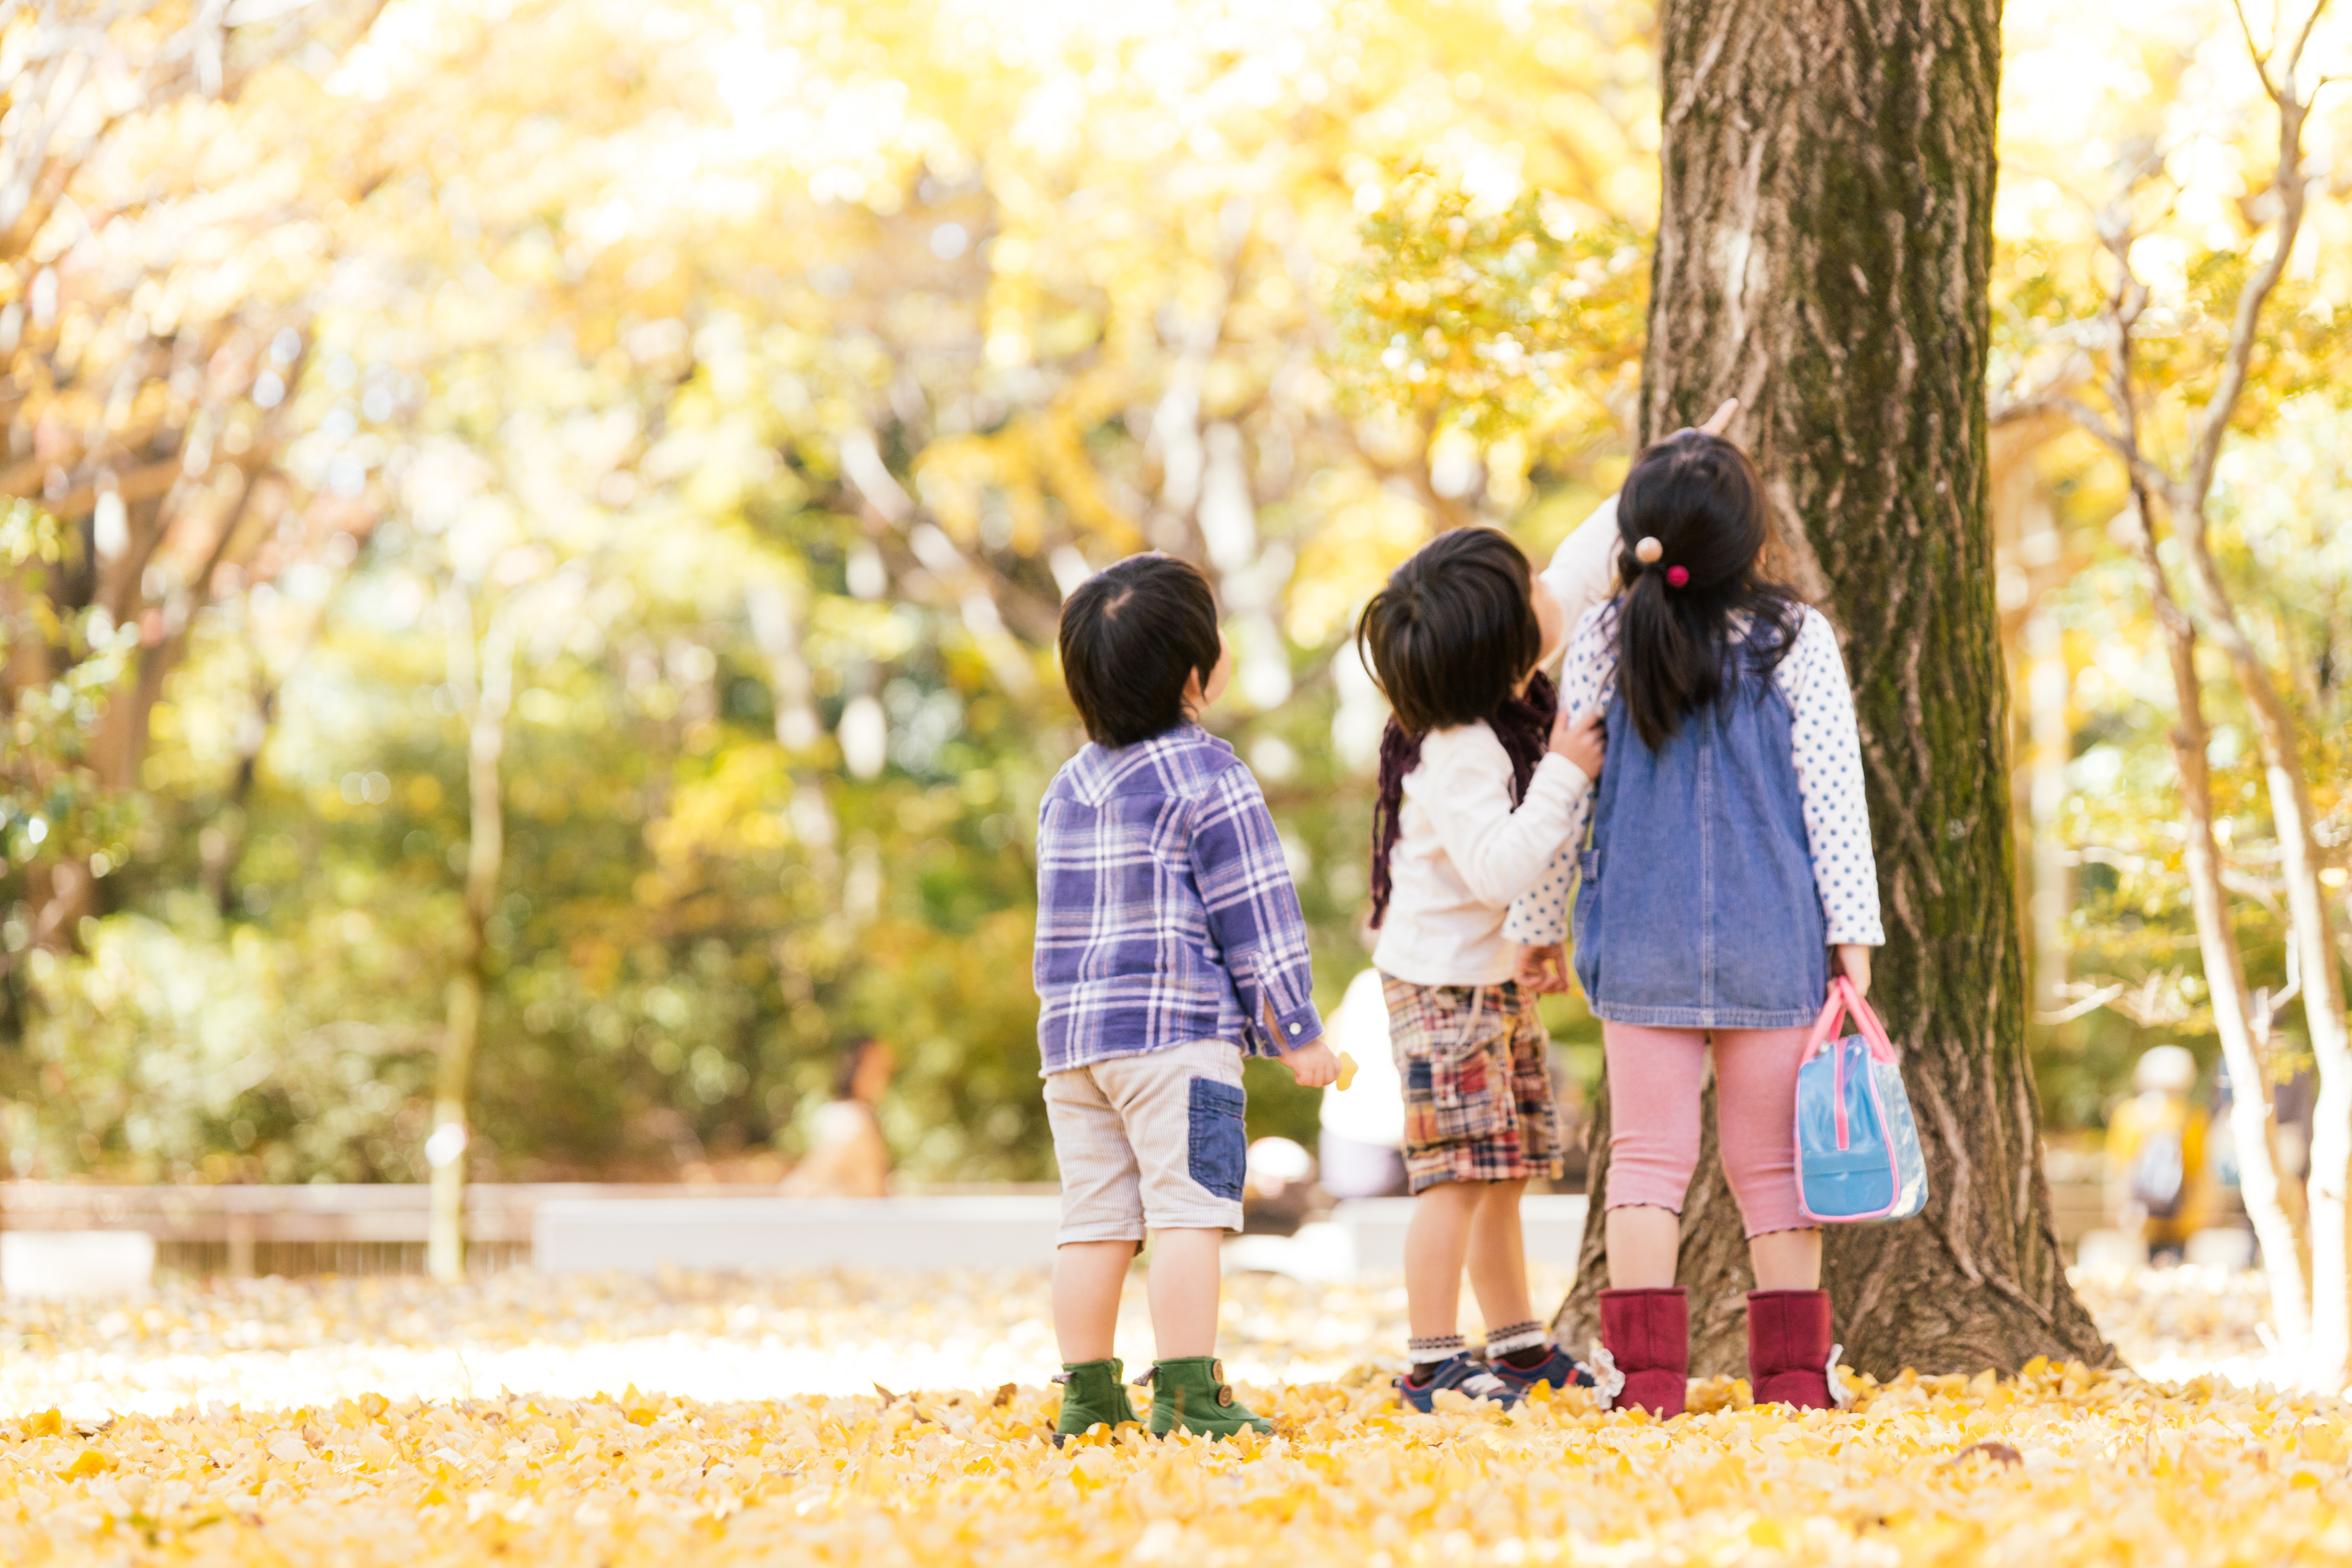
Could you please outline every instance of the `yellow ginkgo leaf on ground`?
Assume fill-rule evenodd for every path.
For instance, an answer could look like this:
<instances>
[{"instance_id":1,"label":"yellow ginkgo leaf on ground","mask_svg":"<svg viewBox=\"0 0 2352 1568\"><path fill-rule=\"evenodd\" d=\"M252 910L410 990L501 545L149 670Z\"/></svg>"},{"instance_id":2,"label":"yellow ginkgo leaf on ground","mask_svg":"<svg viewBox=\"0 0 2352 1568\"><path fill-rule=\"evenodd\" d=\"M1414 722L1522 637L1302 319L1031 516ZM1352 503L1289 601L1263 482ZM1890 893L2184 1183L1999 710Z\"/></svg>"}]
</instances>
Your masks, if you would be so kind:
<instances>
[{"instance_id":1,"label":"yellow ginkgo leaf on ground","mask_svg":"<svg viewBox=\"0 0 2352 1568\"><path fill-rule=\"evenodd\" d=\"M365 1568L593 1561L626 1568L771 1563L849 1568L1282 1562L1311 1568L1446 1568L1452 1564L2088 1564L2352 1561L2352 1416L2340 1403L2202 1375L2171 1382L2037 1361L2017 1375L1856 1377L1851 1410L1805 1413L1754 1405L1741 1378L1696 1381L1687 1415L1669 1423L1601 1411L1587 1390L1549 1393L1508 1412L1451 1398L1427 1416L1400 1408L1380 1360L1402 1341L1402 1296L1392 1282L1322 1289L1244 1275L1231 1281L1228 1364L1244 1401L1276 1422L1275 1436L1163 1442L1130 1426L1055 1446L1049 1341L1027 1337L1046 1301L1038 1276L971 1274L673 1281L496 1279L435 1295L417 1282L284 1284L161 1297L184 1315L151 1349L100 1307L41 1307L53 1351L1 1362L0 1563L332 1563ZM2230 1368L2263 1353L2235 1280L2144 1275L2080 1281L2114 1335L2143 1355ZM776 1343L809 1353L873 1344L877 1361L806 1362L833 1389L684 1397L664 1384L681 1343L699 1342L737 1368L765 1365ZM452 1344L454 1391L383 1393L361 1380L399 1372L435 1332ZM279 1347L184 1352L185 1323L210 1311L226 1341L259 1337L262 1310ZM925 1366L995 1367L1004 1342L1031 1358L1026 1376L933 1380ZM886 1377L842 1389L851 1366ZM257 1334L226 1320L242 1300Z\"/></svg>"}]
</instances>

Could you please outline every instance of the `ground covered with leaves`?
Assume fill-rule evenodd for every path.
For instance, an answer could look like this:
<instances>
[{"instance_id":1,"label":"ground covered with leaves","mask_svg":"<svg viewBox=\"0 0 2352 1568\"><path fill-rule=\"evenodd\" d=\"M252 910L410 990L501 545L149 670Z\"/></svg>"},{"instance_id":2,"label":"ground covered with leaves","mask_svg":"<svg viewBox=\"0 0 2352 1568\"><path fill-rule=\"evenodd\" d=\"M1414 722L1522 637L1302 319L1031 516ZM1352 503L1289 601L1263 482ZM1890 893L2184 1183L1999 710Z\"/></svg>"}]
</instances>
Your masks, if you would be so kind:
<instances>
[{"instance_id":1,"label":"ground covered with leaves","mask_svg":"<svg viewBox=\"0 0 2352 1568\"><path fill-rule=\"evenodd\" d=\"M2172 1383L2038 1364L2019 1377L1863 1379L1852 1411L1807 1415L1752 1406L1736 1380L1699 1384L1691 1415L1669 1425L1600 1412L1576 1393L1504 1414L1460 1406L1423 1417L1396 1407L1381 1364L1401 1341L1402 1293L1390 1285L1325 1289L1256 1276L1234 1280L1227 1314L1230 1370L1279 1432L1218 1444L1121 1436L1051 1447L1055 1401L1042 1279L1011 1274L784 1279L551 1280L516 1274L451 1290L404 1279L170 1288L141 1302L0 1310L0 1563L331 1563L782 1562L932 1564L1343 1563L1353 1568L1480 1563L2268 1563L2352 1560L2352 1420L2341 1405L2243 1385L2219 1372ZM2138 1366L2258 1366L2259 1293L2251 1281L2179 1271L2081 1281L2114 1339ZM1145 1356L1149 1332L1135 1321L1122 1346Z\"/></svg>"}]
</instances>

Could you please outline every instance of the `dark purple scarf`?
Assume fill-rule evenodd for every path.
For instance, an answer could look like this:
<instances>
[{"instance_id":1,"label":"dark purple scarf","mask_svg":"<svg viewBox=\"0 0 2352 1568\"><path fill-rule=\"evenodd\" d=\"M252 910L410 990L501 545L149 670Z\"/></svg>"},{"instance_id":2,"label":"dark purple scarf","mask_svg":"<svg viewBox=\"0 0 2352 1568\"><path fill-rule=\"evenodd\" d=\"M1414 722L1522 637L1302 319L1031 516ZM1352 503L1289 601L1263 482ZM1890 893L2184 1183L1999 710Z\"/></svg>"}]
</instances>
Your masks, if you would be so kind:
<instances>
[{"instance_id":1,"label":"dark purple scarf","mask_svg":"<svg viewBox=\"0 0 2352 1568\"><path fill-rule=\"evenodd\" d=\"M1380 752L1379 780L1372 830L1371 925L1376 931L1382 924L1391 891L1391 858L1399 837L1402 782L1420 761L1421 738L1407 735L1392 716L1385 727ZM1559 700L1554 684L1546 674L1537 672L1523 695L1507 700L1487 721L1505 749L1512 766L1511 797L1515 807L1520 803L1547 747Z\"/></svg>"}]
</instances>

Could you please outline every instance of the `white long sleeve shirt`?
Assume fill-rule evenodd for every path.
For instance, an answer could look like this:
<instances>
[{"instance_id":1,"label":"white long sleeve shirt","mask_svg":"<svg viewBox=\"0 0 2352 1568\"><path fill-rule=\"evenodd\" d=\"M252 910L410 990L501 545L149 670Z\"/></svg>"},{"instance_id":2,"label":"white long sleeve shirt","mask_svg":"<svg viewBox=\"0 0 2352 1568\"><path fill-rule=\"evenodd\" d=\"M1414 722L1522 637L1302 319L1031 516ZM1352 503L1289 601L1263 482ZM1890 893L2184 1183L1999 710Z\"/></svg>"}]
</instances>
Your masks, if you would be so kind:
<instances>
[{"instance_id":1,"label":"white long sleeve shirt","mask_svg":"<svg viewBox=\"0 0 2352 1568\"><path fill-rule=\"evenodd\" d=\"M1562 613L1561 626L1573 630L1588 611L1612 597L1617 586L1617 561L1622 546L1617 522L1618 497L1612 493L1559 544L1549 563L1538 575L1538 582L1551 592Z\"/></svg>"},{"instance_id":2,"label":"white long sleeve shirt","mask_svg":"<svg viewBox=\"0 0 2352 1568\"><path fill-rule=\"evenodd\" d=\"M1506 912L1542 878L1574 822L1583 820L1592 782L1567 759L1548 752L1539 763L1518 807L1512 806L1510 758L1490 727L1482 721L1429 732L1422 742L1419 763L1403 778L1398 838L1390 861L1391 891L1372 962L1383 973L1421 985L1465 986L1496 984L1512 976L1517 952L1502 934Z\"/></svg>"},{"instance_id":3,"label":"white long sleeve shirt","mask_svg":"<svg viewBox=\"0 0 2352 1568\"><path fill-rule=\"evenodd\" d=\"M1848 679L1833 631L1820 612L1804 606L1796 643L1775 669L1775 681L1793 711L1791 743L1801 804L1830 944L1883 945L1885 941L1854 712ZM1503 933L1508 942L1540 945L1561 942L1591 808L1590 790L1577 798L1567 835L1551 864L1512 908ZM1615 696L1616 625L1608 604L1585 610L1570 637L1560 681L1560 709L1569 713L1608 708Z\"/></svg>"}]
</instances>

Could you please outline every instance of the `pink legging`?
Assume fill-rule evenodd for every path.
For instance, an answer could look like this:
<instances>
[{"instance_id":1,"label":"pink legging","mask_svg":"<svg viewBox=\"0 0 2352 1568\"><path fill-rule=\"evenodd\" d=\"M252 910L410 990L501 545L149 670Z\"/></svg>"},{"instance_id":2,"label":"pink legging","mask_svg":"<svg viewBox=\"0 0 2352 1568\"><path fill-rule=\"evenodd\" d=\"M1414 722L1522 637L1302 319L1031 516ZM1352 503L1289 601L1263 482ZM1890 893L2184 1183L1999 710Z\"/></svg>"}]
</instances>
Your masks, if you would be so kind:
<instances>
[{"instance_id":1,"label":"pink legging","mask_svg":"<svg viewBox=\"0 0 2352 1568\"><path fill-rule=\"evenodd\" d=\"M1610 1163L1606 1173L1606 1207L1658 1206L1680 1215L1698 1158L1704 1073L1710 1031L1651 1027L1603 1021L1603 1035L1612 1122ZM1718 1129L1723 1164L1749 1237L1811 1226L1799 1207L1795 1173L1793 1092L1809 1027L1712 1031L1717 1092Z\"/></svg>"}]
</instances>

